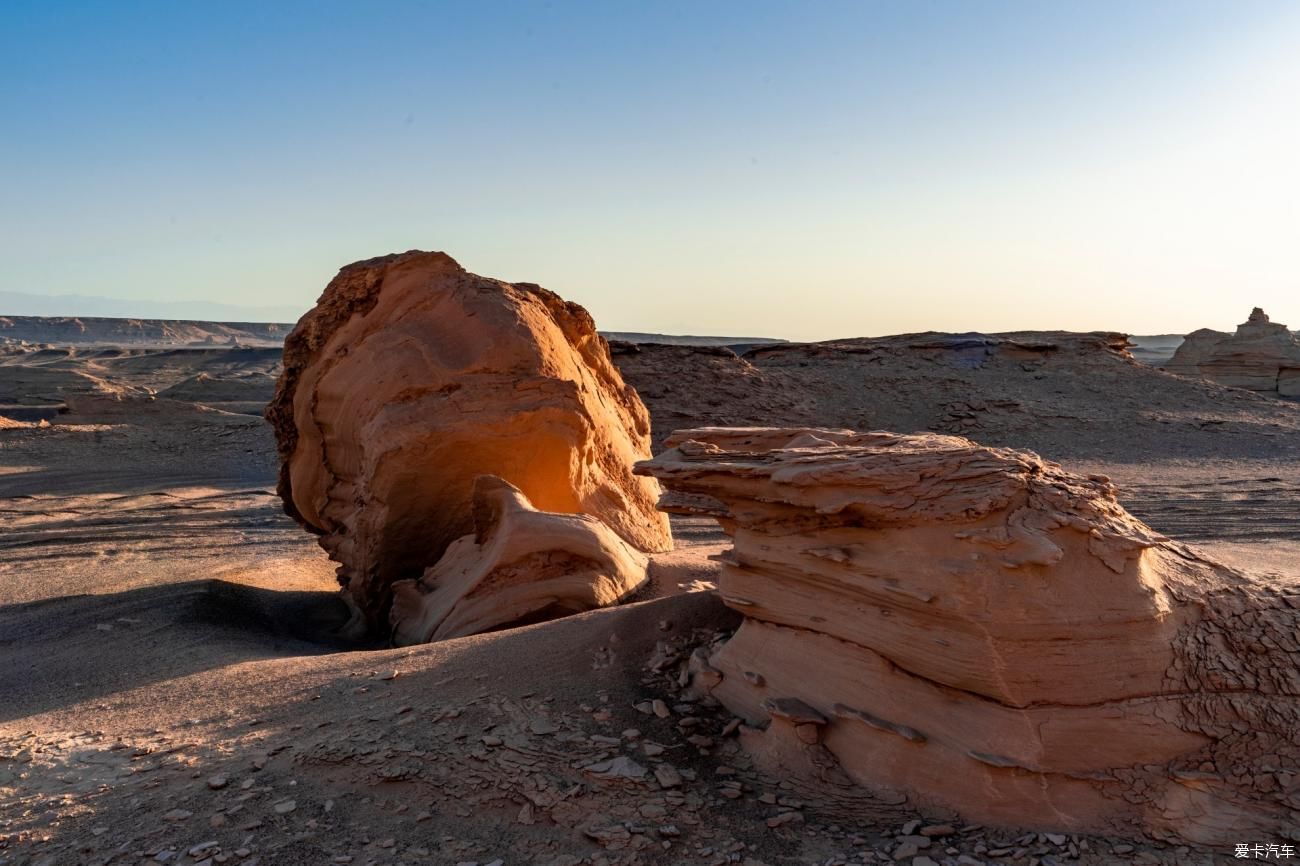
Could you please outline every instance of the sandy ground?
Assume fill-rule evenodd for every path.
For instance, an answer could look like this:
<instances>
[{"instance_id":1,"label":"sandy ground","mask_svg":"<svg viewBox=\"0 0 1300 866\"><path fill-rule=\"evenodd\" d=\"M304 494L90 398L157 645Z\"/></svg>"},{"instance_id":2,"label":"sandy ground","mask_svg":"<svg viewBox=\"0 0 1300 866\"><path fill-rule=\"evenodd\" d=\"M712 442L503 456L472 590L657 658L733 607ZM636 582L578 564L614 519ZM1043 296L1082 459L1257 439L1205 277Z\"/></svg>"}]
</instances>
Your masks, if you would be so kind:
<instances>
[{"instance_id":1,"label":"sandy ground","mask_svg":"<svg viewBox=\"0 0 1300 866\"><path fill-rule=\"evenodd\" d=\"M343 617L330 564L311 538L283 515L274 492L274 447L268 427L254 416L157 401L146 412L133 403L0 431L0 864L540 864L688 863L807 864L892 863L893 840L915 820L930 828L934 863L1240 863L1229 853L1170 848L1155 842L1046 835L945 824L945 816L855 813L755 771L739 750L724 710L682 700L677 670L690 649L724 636L736 621L707 590L723 538L712 524L681 520L673 526L680 549L657 560L651 585L634 604L549 623L413 649L347 646L330 636ZM1300 408L1237 400L1230 413L1252 445L1216 459L1210 440L1189 424L1164 456L1144 428L1141 449L1107 455L1087 446L1055 457L1074 470L1107 473L1122 487L1125 504L1156 528L1242 568L1291 574L1300 566L1300 532L1295 511ZM985 439L1034 435L1019 409L1010 434L981 417ZM1041 438L1059 439L1069 422L1047 421ZM1076 400L1059 414L1086 416L1094 409ZM182 380L203 373L187 357ZM690 411L674 391L674 414Z\"/></svg>"}]
</instances>

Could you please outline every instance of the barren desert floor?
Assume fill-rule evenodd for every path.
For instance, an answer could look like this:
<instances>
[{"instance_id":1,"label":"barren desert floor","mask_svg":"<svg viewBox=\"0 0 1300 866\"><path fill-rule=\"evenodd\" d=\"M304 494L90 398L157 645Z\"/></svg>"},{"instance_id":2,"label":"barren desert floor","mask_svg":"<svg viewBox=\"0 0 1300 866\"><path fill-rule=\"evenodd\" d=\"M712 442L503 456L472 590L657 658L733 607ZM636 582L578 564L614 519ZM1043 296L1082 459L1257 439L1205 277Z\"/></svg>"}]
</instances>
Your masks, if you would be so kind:
<instances>
[{"instance_id":1,"label":"barren desert floor","mask_svg":"<svg viewBox=\"0 0 1300 866\"><path fill-rule=\"evenodd\" d=\"M515 629L405 649L348 645L331 634L346 618L330 563L312 538L283 513L275 488L278 464L271 429L256 415L275 382L276 354L268 349L52 348L0 356L0 442L0 864L538 864L827 864L917 862L1064 864L1240 862L1230 852L1171 847L1158 842L987 829L891 809L869 816L756 770L735 742L730 715L679 694L678 669L692 650L734 629L736 618L708 590L725 537L709 520L674 518L675 552L656 556L652 584L631 604ZM1291 581L1300 573L1300 405L1167 374L1125 358L1094 335L1057 335L974 347L923 337L760 348L743 354L705 347L615 344L615 360L649 406L658 443L675 428L713 424L779 424L959 432L986 444L1031 448L1072 470L1111 476L1125 506L1160 532L1243 569ZM899 836L920 837L915 861L899 855Z\"/></svg>"}]
</instances>

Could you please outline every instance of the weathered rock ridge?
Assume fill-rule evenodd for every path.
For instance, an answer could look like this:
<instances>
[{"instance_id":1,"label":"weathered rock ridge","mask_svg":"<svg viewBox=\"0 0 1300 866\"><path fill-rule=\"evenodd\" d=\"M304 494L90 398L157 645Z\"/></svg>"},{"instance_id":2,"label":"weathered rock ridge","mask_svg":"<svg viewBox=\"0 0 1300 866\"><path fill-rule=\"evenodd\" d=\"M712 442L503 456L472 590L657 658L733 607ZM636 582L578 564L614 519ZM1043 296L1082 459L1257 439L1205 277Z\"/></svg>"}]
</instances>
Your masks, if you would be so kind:
<instances>
[{"instance_id":1,"label":"weathered rock ridge","mask_svg":"<svg viewBox=\"0 0 1300 866\"><path fill-rule=\"evenodd\" d=\"M1027 332L1006 334L921 334L754 347L736 351L723 347L610 344L615 361L650 409L657 452L673 430L705 426L810 426L906 432L925 431L970 436L989 444L1034 450L1064 460L1196 459L1294 451L1280 431L1295 429L1300 418L1293 405L1265 395L1227 387L1205 379L1178 376L1133 360L1124 335L1103 333Z\"/></svg>"},{"instance_id":2,"label":"weathered rock ridge","mask_svg":"<svg viewBox=\"0 0 1300 866\"><path fill-rule=\"evenodd\" d=\"M538 511L517 488L493 476L482 476L475 482L473 509L476 531L453 542L440 560L418 579L395 582L391 619L395 644L408 645L478 633L603 607L621 601L646 582L647 555L630 546L601 521L583 514L557 514Z\"/></svg>"},{"instance_id":3,"label":"weathered rock ridge","mask_svg":"<svg viewBox=\"0 0 1300 866\"><path fill-rule=\"evenodd\" d=\"M393 581L418 578L444 554L451 542L473 531L473 483L479 475L493 475L516 487L536 508L548 512L591 515L639 551L662 551L672 546L666 517L655 510L657 483L632 476L632 463L649 455L649 418L635 391L623 382L587 311L538 286L506 283L468 273L446 254L414 251L356 263L343 268L285 341L284 370L266 415L275 429L281 462L279 489L288 513L317 535L323 547L336 562L344 596L354 609L354 631L386 629Z\"/></svg>"},{"instance_id":4,"label":"weathered rock ridge","mask_svg":"<svg viewBox=\"0 0 1300 866\"><path fill-rule=\"evenodd\" d=\"M1203 328L1190 334L1164 368L1171 372L1204 377L1225 385L1261 392L1275 392L1283 396L1300 397L1300 341L1285 325L1272 322L1262 309L1254 308L1247 321L1238 326L1234 335Z\"/></svg>"},{"instance_id":5,"label":"weathered rock ridge","mask_svg":"<svg viewBox=\"0 0 1300 866\"><path fill-rule=\"evenodd\" d=\"M637 467L666 485L665 510L714 516L735 541L718 586L724 601L746 617L736 634L711 656L696 656L694 684L758 727L745 732L745 743L772 768L834 789L837 796L959 814L971 821L1048 829L1153 835L1219 846L1249 838L1300 838L1300 586L1267 586L1153 532L1121 507L1107 478L1075 476L1029 452L983 447L963 438L814 429L703 428L676 432L669 451Z\"/></svg>"}]
</instances>

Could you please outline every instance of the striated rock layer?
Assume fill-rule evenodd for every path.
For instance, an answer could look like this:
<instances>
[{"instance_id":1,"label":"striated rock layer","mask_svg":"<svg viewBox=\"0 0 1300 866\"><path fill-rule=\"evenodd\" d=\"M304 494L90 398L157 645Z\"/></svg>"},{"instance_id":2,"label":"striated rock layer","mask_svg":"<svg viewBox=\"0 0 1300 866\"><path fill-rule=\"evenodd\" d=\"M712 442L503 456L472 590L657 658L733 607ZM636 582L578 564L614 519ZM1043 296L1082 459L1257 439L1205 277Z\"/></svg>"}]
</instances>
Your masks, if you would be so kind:
<instances>
[{"instance_id":1,"label":"striated rock layer","mask_svg":"<svg viewBox=\"0 0 1300 866\"><path fill-rule=\"evenodd\" d=\"M1171 372L1201 376L1222 384L1254 391L1275 392L1282 396L1300 397L1300 341L1285 325L1272 322L1262 309L1255 307L1247 321L1238 326L1233 335L1204 328L1189 334L1165 368Z\"/></svg>"},{"instance_id":2,"label":"striated rock layer","mask_svg":"<svg viewBox=\"0 0 1300 866\"><path fill-rule=\"evenodd\" d=\"M406 645L441 640L549 619L618 603L646 582L648 556L627 544L604 523L587 515L540 513L515 486L493 476L482 476L475 482L473 510L476 531L453 542L441 559L418 579L395 582L391 619L395 644Z\"/></svg>"},{"instance_id":3,"label":"striated rock layer","mask_svg":"<svg viewBox=\"0 0 1300 866\"><path fill-rule=\"evenodd\" d=\"M723 600L746 617L736 634L710 658L696 657L694 684L763 730L744 738L757 755L784 771L855 798L959 813L970 821L1046 829L1153 834L1216 846L1255 837L1300 839L1300 587L1264 585L1157 534L1122 509L1107 478L1075 476L1029 452L988 448L958 437L811 429L705 428L676 432L666 453L637 467L669 488L662 508L715 517L735 541L719 585Z\"/></svg>"},{"instance_id":4,"label":"striated rock layer","mask_svg":"<svg viewBox=\"0 0 1300 866\"><path fill-rule=\"evenodd\" d=\"M343 268L285 341L284 370L266 415L275 429L282 464L278 488L288 513L320 537L320 543L337 563L344 596L354 608L354 631L386 628L393 581L420 577L456 539L473 531L472 494L476 477L492 474L515 486L538 510L591 515L639 551L662 551L672 546L666 517L655 510L656 482L632 476L632 463L649 455L649 417L634 390L623 382L585 309L533 284L508 284L468 273L446 254L415 251L356 263Z\"/></svg>"}]
</instances>

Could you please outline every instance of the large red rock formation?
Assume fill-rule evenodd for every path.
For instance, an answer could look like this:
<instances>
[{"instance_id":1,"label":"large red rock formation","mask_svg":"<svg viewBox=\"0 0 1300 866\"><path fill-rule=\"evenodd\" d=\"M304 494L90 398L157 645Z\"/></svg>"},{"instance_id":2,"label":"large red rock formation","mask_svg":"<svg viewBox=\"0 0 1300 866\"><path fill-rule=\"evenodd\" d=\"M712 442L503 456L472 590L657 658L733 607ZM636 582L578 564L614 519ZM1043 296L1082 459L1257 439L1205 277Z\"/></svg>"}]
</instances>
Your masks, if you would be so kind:
<instances>
[{"instance_id":1,"label":"large red rock formation","mask_svg":"<svg viewBox=\"0 0 1300 866\"><path fill-rule=\"evenodd\" d=\"M1238 326L1234 335L1203 328L1188 335L1165 368L1172 372L1206 377L1222 384L1254 391L1275 392L1283 396L1300 397L1300 340L1283 324L1271 322L1267 314L1260 308L1254 308L1247 321Z\"/></svg>"},{"instance_id":2,"label":"large red rock formation","mask_svg":"<svg viewBox=\"0 0 1300 866\"><path fill-rule=\"evenodd\" d=\"M1154 533L1120 507L1106 478L1075 476L1029 452L988 448L957 437L804 429L700 429L675 433L669 451L637 468L666 484L665 508L716 517L735 542L719 586L724 601L746 617L736 634L710 658L696 658L695 684L764 731L744 738L760 757L788 773L864 798L959 813L971 821L1046 829L1151 834L1215 845L1255 838L1300 838L1300 587L1259 582Z\"/></svg>"},{"instance_id":3,"label":"large red rock formation","mask_svg":"<svg viewBox=\"0 0 1300 866\"><path fill-rule=\"evenodd\" d=\"M635 391L624 383L585 309L535 285L506 283L468 273L446 254L415 251L356 263L343 268L285 341L284 370L266 416L275 428L282 463L279 487L287 512L320 537L320 543L337 563L344 596L355 609L354 630L386 628L393 581L420 577L456 539L473 531L472 494L475 477L492 474L514 485L538 510L594 516L639 551L661 551L672 546L667 520L653 508L659 489L652 479L633 477L631 464L649 455L649 418Z\"/></svg>"}]
</instances>

